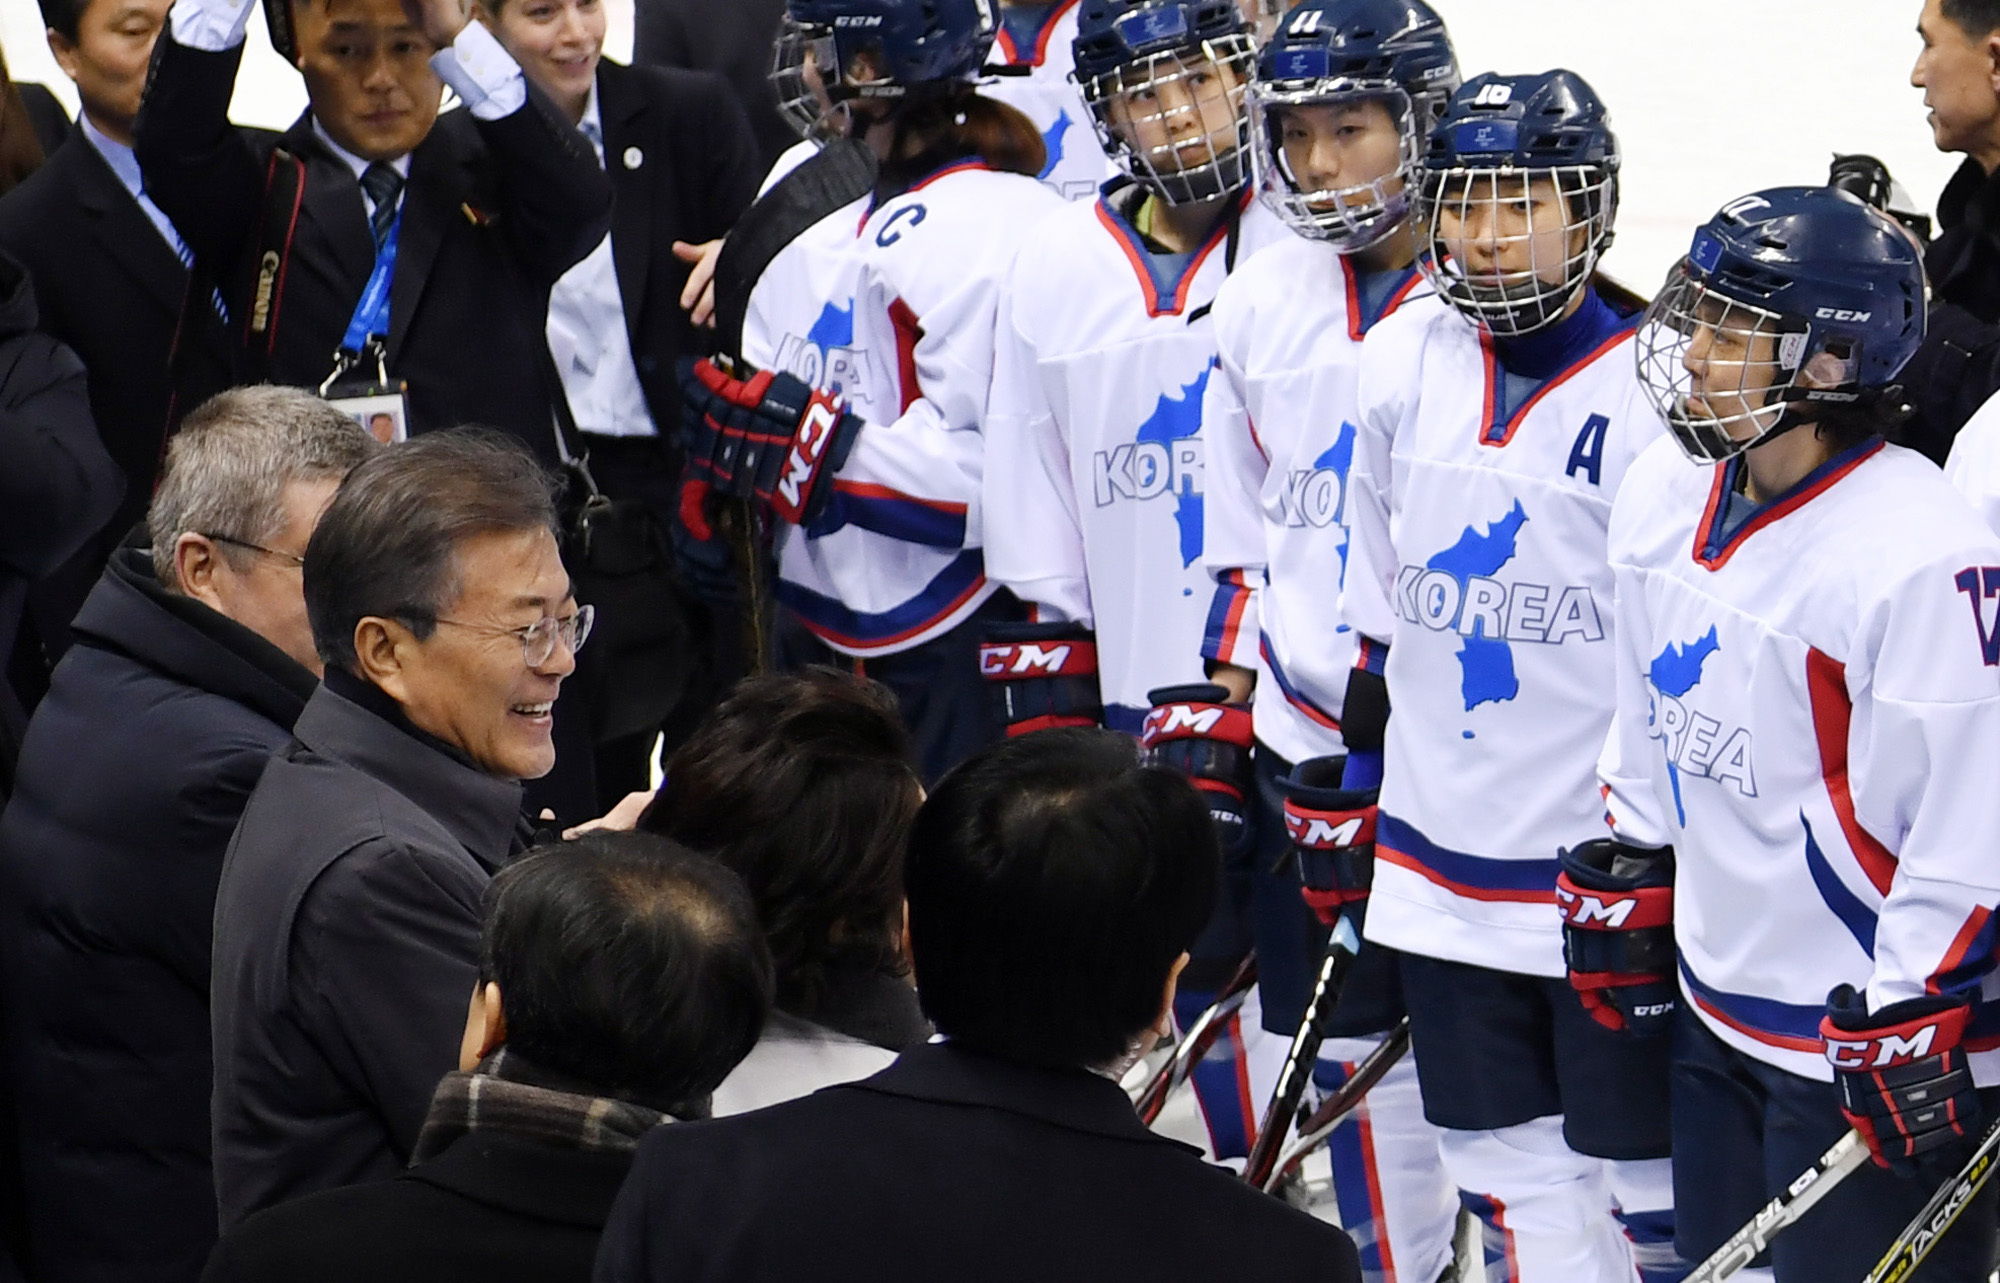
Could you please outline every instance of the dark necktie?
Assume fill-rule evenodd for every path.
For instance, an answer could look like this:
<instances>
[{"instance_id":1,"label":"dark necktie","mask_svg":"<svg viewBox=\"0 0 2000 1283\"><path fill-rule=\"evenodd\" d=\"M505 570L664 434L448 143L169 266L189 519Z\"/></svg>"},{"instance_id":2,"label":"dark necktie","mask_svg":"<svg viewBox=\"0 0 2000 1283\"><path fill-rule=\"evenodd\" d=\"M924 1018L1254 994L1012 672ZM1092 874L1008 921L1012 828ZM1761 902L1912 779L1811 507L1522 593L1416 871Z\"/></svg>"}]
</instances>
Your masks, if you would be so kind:
<instances>
[{"instance_id":1,"label":"dark necktie","mask_svg":"<svg viewBox=\"0 0 2000 1283\"><path fill-rule=\"evenodd\" d=\"M372 202L371 225L376 251L380 252L395 220L399 197L405 181L390 164L378 161L369 164L360 176L360 185Z\"/></svg>"}]
</instances>

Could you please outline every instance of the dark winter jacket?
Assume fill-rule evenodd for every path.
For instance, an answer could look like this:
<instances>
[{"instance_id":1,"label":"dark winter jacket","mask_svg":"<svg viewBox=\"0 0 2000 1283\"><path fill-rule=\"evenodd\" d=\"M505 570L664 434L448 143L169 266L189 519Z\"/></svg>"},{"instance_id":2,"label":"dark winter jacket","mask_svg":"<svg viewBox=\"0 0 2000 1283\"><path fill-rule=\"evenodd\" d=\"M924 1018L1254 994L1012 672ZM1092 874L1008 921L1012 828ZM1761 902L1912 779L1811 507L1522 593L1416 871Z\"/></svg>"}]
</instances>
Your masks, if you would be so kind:
<instances>
[{"instance_id":1,"label":"dark winter jacket","mask_svg":"<svg viewBox=\"0 0 2000 1283\"><path fill-rule=\"evenodd\" d=\"M2000 269L2000 181L1990 177L1976 161L1967 159L1939 197L1937 212L1940 231L1924 256L1933 293L1925 341L1902 375L1917 410L1917 417L1904 429L1903 440L1942 464L1959 429L2000 386Z\"/></svg>"},{"instance_id":2,"label":"dark winter jacket","mask_svg":"<svg viewBox=\"0 0 2000 1283\"><path fill-rule=\"evenodd\" d=\"M123 494L123 480L93 428L84 367L69 349L36 329L38 314L28 274L15 259L0 252L0 659L12 653L29 584L62 564L105 525ZM0 686L0 774L10 764L26 717L12 690Z\"/></svg>"},{"instance_id":3,"label":"dark winter jacket","mask_svg":"<svg viewBox=\"0 0 2000 1283\"><path fill-rule=\"evenodd\" d=\"M520 782L487 774L462 755L411 725L388 695L337 669L313 695L295 727L295 739L273 759L250 801L228 853L217 898L213 965L214 1157L221 1225L225 1231L254 1211L308 1193L395 1174L407 1166L440 1077L456 1068L466 1006L477 977L481 896L492 874L525 845Z\"/></svg>"},{"instance_id":4,"label":"dark winter jacket","mask_svg":"<svg viewBox=\"0 0 2000 1283\"><path fill-rule=\"evenodd\" d=\"M216 1212L209 1161L209 982L211 915L225 848L270 754L283 746L315 683L311 673L261 637L194 600L162 590L143 551L118 550L75 622L77 637L29 726L16 793L0 822L0 995L6 1015L7 1064L17 1094L37 1279L53 1283L161 1283L196 1279L215 1236Z\"/></svg>"}]
</instances>

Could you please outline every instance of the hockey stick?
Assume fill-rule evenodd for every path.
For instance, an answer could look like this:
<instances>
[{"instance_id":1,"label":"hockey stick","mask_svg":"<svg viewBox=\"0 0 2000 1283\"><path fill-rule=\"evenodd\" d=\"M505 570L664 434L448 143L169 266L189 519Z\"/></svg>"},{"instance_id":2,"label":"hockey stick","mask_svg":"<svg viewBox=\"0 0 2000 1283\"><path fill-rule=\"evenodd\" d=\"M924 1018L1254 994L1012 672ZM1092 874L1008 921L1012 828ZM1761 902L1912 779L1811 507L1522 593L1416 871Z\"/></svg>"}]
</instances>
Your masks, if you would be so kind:
<instances>
[{"instance_id":1,"label":"hockey stick","mask_svg":"<svg viewBox=\"0 0 2000 1283\"><path fill-rule=\"evenodd\" d=\"M1204 1010L1190 1026L1170 1057L1134 1097L1135 1109L1143 1122L1150 1126L1158 1117L1171 1093L1186 1080L1227 1028L1229 1020L1241 1008L1257 978L1255 952L1244 958L1211 1005Z\"/></svg>"},{"instance_id":2,"label":"hockey stick","mask_svg":"<svg viewBox=\"0 0 2000 1283\"><path fill-rule=\"evenodd\" d=\"M1686 1277L1682 1283L1715 1283L1748 1266L1780 1232L1792 1224L1850 1174L1869 1161L1869 1153L1859 1134L1850 1129L1808 1169L1795 1178L1783 1193L1774 1198Z\"/></svg>"},{"instance_id":3,"label":"hockey stick","mask_svg":"<svg viewBox=\"0 0 2000 1283\"><path fill-rule=\"evenodd\" d=\"M1245 1163L1244 1180L1259 1190L1267 1188L1285 1139L1302 1100L1329 1021L1361 944L1352 919L1344 913L1335 924L1311 1000L1298 1028L1272 1098L1264 1114Z\"/></svg>"},{"instance_id":4,"label":"hockey stick","mask_svg":"<svg viewBox=\"0 0 2000 1283\"><path fill-rule=\"evenodd\" d=\"M2000 1156L2000 1123L1996 1123L1986 1134L1971 1157L1953 1177L1942 1185L1905 1229L1867 1278L1865 1283L1899 1283L1911 1275L1992 1176Z\"/></svg>"},{"instance_id":5,"label":"hockey stick","mask_svg":"<svg viewBox=\"0 0 2000 1283\"><path fill-rule=\"evenodd\" d=\"M749 297L771 262L807 228L873 189L878 167L873 151L858 139L829 140L817 153L775 183L742 214L725 239L714 268L715 326L719 363L733 375L742 376L741 338ZM770 669L769 595L764 522L751 500L724 501L717 514L717 524L729 543L744 585L740 624L751 674L762 674Z\"/></svg>"},{"instance_id":6,"label":"hockey stick","mask_svg":"<svg viewBox=\"0 0 2000 1283\"><path fill-rule=\"evenodd\" d=\"M1405 1016L1357 1066L1347 1081L1327 1097L1298 1128L1298 1137L1284 1150L1264 1188L1267 1193L1277 1193L1303 1160L1326 1142L1336 1127L1359 1106L1363 1098L1408 1051L1410 1044L1409 1021Z\"/></svg>"}]
</instances>

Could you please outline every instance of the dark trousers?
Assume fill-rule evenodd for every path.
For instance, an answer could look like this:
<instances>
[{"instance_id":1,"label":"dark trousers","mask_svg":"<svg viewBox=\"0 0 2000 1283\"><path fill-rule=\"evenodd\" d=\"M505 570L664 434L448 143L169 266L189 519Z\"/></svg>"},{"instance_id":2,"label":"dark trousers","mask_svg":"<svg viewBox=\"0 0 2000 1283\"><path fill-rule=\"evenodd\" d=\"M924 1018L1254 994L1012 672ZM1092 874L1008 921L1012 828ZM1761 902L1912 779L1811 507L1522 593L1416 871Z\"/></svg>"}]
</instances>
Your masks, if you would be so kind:
<instances>
[{"instance_id":1,"label":"dark trousers","mask_svg":"<svg viewBox=\"0 0 2000 1283\"><path fill-rule=\"evenodd\" d=\"M1465 1131L1497 1130L1561 1113L1566 1143L1578 1153L1613 1160L1654 1159L1669 1155L1668 1040L1663 1037L1638 1038L1606 1029L1590 1018L1566 978L1547 978L1491 969L1404 952L1398 958L1426 1117L1437 1126Z\"/></svg>"},{"instance_id":2,"label":"dark trousers","mask_svg":"<svg viewBox=\"0 0 2000 1283\"><path fill-rule=\"evenodd\" d=\"M747 670L739 629L690 591L660 605L682 613L693 652L687 656L686 694L659 725L640 734L609 741L592 737L597 799L602 809L607 809L628 793L650 787L651 755L655 738L664 738L663 755L672 753ZM593 480L608 498L639 503L651 514L666 547L679 500L680 452L664 437L616 437L584 433ZM588 647L579 659L579 666L596 662Z\"/></svg>"},{"instance_id":3,"label":"dark trousers","mask_svg":"<svg viewBox=\"0 0 2000 1283\"><path fill-rule=\"evenodd\" d=\"M896 695L901 717L915 742L919 766L928 785L932 785L953 767L979 749L998 740L1005 733L978 665L978 645L991 623L1019 621L1025 613L1018 600L1002 588L953 629L926 642L892 654L862 658L841 653L824 644L781 607L777 647L781 668L793 669L814 664L836 666L882 683Z\"/></svg>"},{"instance_id":4,"label":"dark trousers","mask_svg":"<svg viewBox=\"0 0 2000 1283\"><path fill-rule=\"evenodd\" d=\"M1836 1084L1804 1078L1748 1056L1723 1043L1683 1003L1673 1031L1671 1076L1677 1247L1685 1259L1702 1261L1847 1131ZM1969 1139L1924 1162L1920 1176L1900 1177L1871 1163L1851 1174L1773 1241L1768 1257L1779 1283L1806 1283L1863 1277L1942 1182L1971 1154ZM1930 1283L1984 1283L1992 1267L1999 1189L1989 1183L1912 1277ZM1988 1117L1995 1116L2000 1090L1979 1093Z\"/></svg>"},{"instance_id":5,"label":"dark trousers","mask_svg":"<svg viewBox=\"0 0 2000 1283\"><path fill-rule=\"evenodd\" d=\"M1259 743L1254 750L1255 793L1252 800L1250 849L1224 863L1216 910L1193 949L1180 986L1196 1014L1209 1003L1246 952L1256 950L1263 1029L1289 1039L1307 1010L1330 934L1302 899L1298 869L1284 825L1280 781L1294 765ZM1361 1036L1387 1031L1405 1014L1393 957L1377 946L1366 944L1348 978L1328 1033L1336 1037Z\"/></svg>"}]
</instances>

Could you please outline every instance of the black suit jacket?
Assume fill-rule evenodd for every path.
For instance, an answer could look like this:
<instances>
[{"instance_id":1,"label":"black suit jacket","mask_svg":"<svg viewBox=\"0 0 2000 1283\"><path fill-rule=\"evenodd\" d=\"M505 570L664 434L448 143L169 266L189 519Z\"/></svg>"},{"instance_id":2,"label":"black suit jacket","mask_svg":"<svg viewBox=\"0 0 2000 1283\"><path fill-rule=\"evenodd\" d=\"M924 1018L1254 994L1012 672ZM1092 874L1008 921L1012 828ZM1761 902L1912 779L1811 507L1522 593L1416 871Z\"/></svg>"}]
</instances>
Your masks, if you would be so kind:
<instances>
[{"instance_id":1,"label":"black suit jacket","mask_svg":"<svg viewBox=\"0 0 2000 1283\"><path fill-rule=\"evenodd\" d=\"M647 1137L606 1227L595 1274L596 1283L793 1283L801 1279L972 1280L1102 1283L1108 1279L1348 1283L1359 1278L1355 1247L1342 1232L1247 1186L1191 1149L1146 1130L1118 1084L1081 1070L1039 1071L934 1043L913 1049L876 1076L754 1113L662 1128Z\"/></svg>"},{"instance_id":2,"label":"black suit jacket","mask_svg":"<svg viewBox=\"0 0 2000 1283\"><path fill-rule=\"evenodd\" d=\"M67 112L48 86L33 82L16 82L33 131L42 147L45 156L54 152L67 134L71 123Z\"/></svg>"},{"instance_id":3,"label":"black suit jacket","mask_svg":"<svg viewBox=\"0 0 2000 1283\"><path fill-rule=\"evenodd\" d=\"M631 1163L631 1153L577 1151L491 1131L469 1133L434 1157L391 1179L312 1195L258 1213L225 1237L209 1261L203 1283L568 1283L586 1283L604 1221Z\"/></svg>"},{"instance_id":4,"label":"black suit jacket","mask_svg":"<svg viewBox=\"0 0 2000 1283\"><path fill-rule=\"evenodd\" d=\"M654 423L666 440L675 441L681 406L675 362L694 351L693 331L678 300L690 269L671 252L674 240L699 243L724 236L755 195L763 171L744 114L721 78L710 73L627 66L604 60L598 71L599 110L604 132L606 168L613 187L612 251L634 359Z\"/></svg>"},{"instance_id":5,"label":"black suit jacket","mask_svg":"<svg viewBox=\"0 0 2000 1283\"><path fill-rule=\"evenodd\" d=\"M212 306L189 307L181 357L171 370L169 359L191 274L77 125L42 167L0 201L0 246L28 267L41 313L41 327L75 351L86 366L92 415L106 449L127 479L125 498L107 526L105 551L144 514L156 480L166 435L182 414L232 384L228 336Z\"/></svg>"},{"instance_id":6,"label":"black suit jacket","mask_svg":"<svg viewBox=\"0 0 2000 1283\"><path fill-rule=\"evenodd\" d=\"M770 78L773 47L785 9L784 0L636 0L634 61L647 65L716 71L724 77L747 116L766 167L799 138L780 113Z\"/></svg>"},{"instance_id":7,"label":"black suit jacket","mask_svg":"<svg viewBox=\"0 0 2000 1283\"><path fill-rule=\"evenodd\" d=\"M408 382L413 432L478 422L515 432L547 460L556 457L550 414L552 387L544 334L548 286L601 240L609 226L610 187L588 144L531 85L526 106L499 121L477 121L464 109L444 114L413 153L405 192L388 336L390 374ZM374 254L364 199L352 170L317 138L307 114L275 142L306 162L306 180L290 254L270 299L270 336L253 336L262 219L290 219L290 210L266 209L266 175L274 140L229 125L226 115L242 48L216 54L180 46L166 33L159 44L138 131L138 151L149 192L224 285L247 376L306 387L323 382L372 267Z\"/></svg>"}]
</instances>

